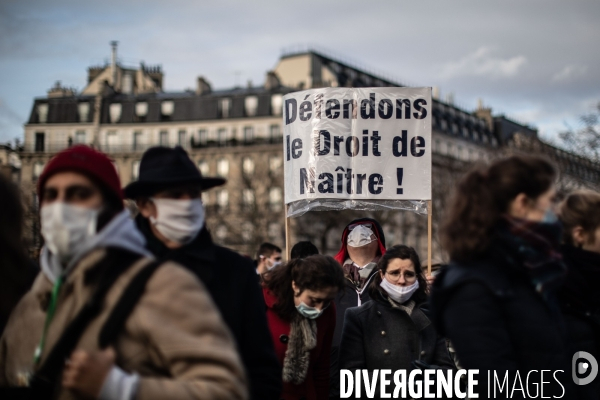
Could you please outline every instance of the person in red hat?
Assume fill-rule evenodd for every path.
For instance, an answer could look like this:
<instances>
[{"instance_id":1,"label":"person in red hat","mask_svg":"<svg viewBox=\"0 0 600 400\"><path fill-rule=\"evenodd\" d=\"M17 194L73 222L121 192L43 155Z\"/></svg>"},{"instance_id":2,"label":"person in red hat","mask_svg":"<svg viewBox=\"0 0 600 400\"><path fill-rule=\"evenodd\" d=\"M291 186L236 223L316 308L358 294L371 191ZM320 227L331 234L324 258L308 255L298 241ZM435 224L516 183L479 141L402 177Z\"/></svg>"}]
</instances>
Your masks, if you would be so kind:
<instances>
[{"instance_id":1,"label":"person in red hat","mask_svg":"<svg viewBox=\"0 0 600 400\"><path fill-rule=\"evenodd\" d=\"M0 347L0 386L27 386L36 398L168 399L244 399L248 396L244 371L232 338L202 283L192 274L174 262L156 263L145 246L145 240L124 208L120 181L111 160L104 154L85 146L75 146L56 155L48 164L39 179L38 190L40 205L41 232L45 242L40 255L41 271L30 290L16 307L8 322Z\"/></svg>"}]
</instances>

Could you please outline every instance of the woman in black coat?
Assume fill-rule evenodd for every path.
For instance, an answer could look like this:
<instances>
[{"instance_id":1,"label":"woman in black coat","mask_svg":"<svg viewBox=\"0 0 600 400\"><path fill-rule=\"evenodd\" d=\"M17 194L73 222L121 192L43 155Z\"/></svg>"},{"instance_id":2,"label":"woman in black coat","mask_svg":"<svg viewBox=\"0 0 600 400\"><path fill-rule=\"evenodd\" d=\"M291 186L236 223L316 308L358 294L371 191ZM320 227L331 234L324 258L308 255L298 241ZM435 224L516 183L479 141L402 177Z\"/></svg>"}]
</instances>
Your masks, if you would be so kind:
<instances>
[{"instance_id":1,"label":"woman in black coat","mask_svg":"<svg viewBox=\"0 0 600 400\"><path fill-rule=\"evenodd\" d=\"M466 175L459 184L442 231L442 244L453 262L437 276L433 286L431 301L434 320L440 332L452 342L462 365L466 368L480 370L478 389L481 397L487 397L488 371L494 370L501 382L508 376L508 386L501 390L497 387L494 398L516 398L541 396L540 391L543 384L543 395L566 399L571 397L573 393L570 365L572 354L569 347L563 320L556 298L556 290L563 283L567 270L558 251L561 233L561 228L553 211L554 205L556 172L552 164L540 157L513 156L495 162L487 167L476 169ZM551 371L542 375L542 370Z\"/></svg>"},{"instance_id":2,"label":"woman in black coat","mask_svg":"<svg viewBox=\"0 0 600 400\"><path fill-rule=\"evenodd\" d=\"M389 369L393 371L406 369L407 375L415 368L436 368L453 369L454 365L447 350L445 340L438 336L427 314L426 303L426 291L427 285L423 275L419 257L413 248L401 245L388 249L378 262L379 271L369 287L369 292L372 300L358 307L350 308L346 311L340 347L339 369L355 370L359 369L376 370Z\"/></svg>"},{"instance_id":3,"label":"woman in black coat","mask_svg":"<svg viewBox=\"0 0 600 400\"><path fill-rule=\"evenodd\" d=\"M562 252L564 260L569 268L566 282L559 292L559 299L565 320L573 352L586 352L600 362L600 293L598 289L600 285L600 193L586 191L571 193L561 205L559 214L564 228ZM600 377L587 384L578 386L578 394L581 399L600 399ZM587 374L582 374L583 379Z\"/></svg>"}]
</instances>

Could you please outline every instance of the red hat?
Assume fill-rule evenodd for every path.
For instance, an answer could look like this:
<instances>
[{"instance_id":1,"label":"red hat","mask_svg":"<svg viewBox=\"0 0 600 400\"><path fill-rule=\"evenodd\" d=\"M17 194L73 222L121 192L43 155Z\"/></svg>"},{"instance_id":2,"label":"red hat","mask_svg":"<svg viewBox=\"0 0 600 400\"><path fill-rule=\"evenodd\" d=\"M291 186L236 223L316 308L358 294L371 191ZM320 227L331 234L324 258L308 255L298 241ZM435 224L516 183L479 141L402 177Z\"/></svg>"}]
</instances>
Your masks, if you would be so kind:
<instances>
[{"instance_id":1,"label":"red hat","mask_svg":"<svg viewBox=\"0 0 600 400\"><path fill-rule=\"evenodd\" d=\"M57 172L68 171L74 171L85 175L102 185L106 189L114 193L119 199L123 199L120 180L115 167L107 155L84 145L76 145L58 153L50 160L44 169L38 180L37 189L38 195L41 199L41 192L48 178Z\"/></svg>"}]
</instances>

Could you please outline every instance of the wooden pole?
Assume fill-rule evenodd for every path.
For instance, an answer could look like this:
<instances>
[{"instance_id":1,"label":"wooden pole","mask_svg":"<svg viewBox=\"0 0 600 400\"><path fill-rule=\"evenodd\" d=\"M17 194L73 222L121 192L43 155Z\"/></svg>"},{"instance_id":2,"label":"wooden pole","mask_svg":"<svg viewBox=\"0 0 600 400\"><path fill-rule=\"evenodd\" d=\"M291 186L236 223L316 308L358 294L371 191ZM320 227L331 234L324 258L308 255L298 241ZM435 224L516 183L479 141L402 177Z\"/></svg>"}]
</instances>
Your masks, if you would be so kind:
<instances>
[{"instance_id":1,"label":"wooden pole","mask_svg":"<svg viewBox=\"0 0 600 400\"><path fill-rule=\"evenodd\" d=\"M430 199L427 204L428 218L428 248L427 252L428 268L428 272L429 276L431 276L432 268L432 202Z\"/></svg>"},{"instance_id":2,"label":"wooden pole","mask_svg":"<svg viewBox=\"0 0 600 400\"><path fill-rule=\"evenodd\" d=\"M288 262L291 258L291 248L290 243L291 239L290 237L291 235L290 230L288 212L289 206L287 203L285 206L285 237L286 255L286 259Z\"/></svg>"}]
</instances>

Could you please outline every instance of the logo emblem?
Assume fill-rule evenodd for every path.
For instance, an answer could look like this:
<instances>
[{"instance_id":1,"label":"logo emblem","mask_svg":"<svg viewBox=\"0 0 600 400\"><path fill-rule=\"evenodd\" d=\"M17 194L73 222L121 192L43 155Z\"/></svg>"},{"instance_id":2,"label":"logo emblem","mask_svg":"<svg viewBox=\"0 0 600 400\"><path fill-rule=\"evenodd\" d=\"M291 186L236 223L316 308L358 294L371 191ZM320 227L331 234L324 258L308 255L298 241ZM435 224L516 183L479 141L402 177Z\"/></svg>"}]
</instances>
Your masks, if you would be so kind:
<instances>
[{"instance_id":1,"label":"logo emblem","mask_svg":"<svg viewBox=\"0 0 600 400\"><path fill-rule=\"evenodd\" d=\"M596 360L590 353L583 351L578 351L573 355L572 362L572 375L574 383L578 385L586 385L590 383L595 379L598 374L598 364ZM579 377L587 374L587 376L583 378Z\"/></svg>"}]
</instances>

